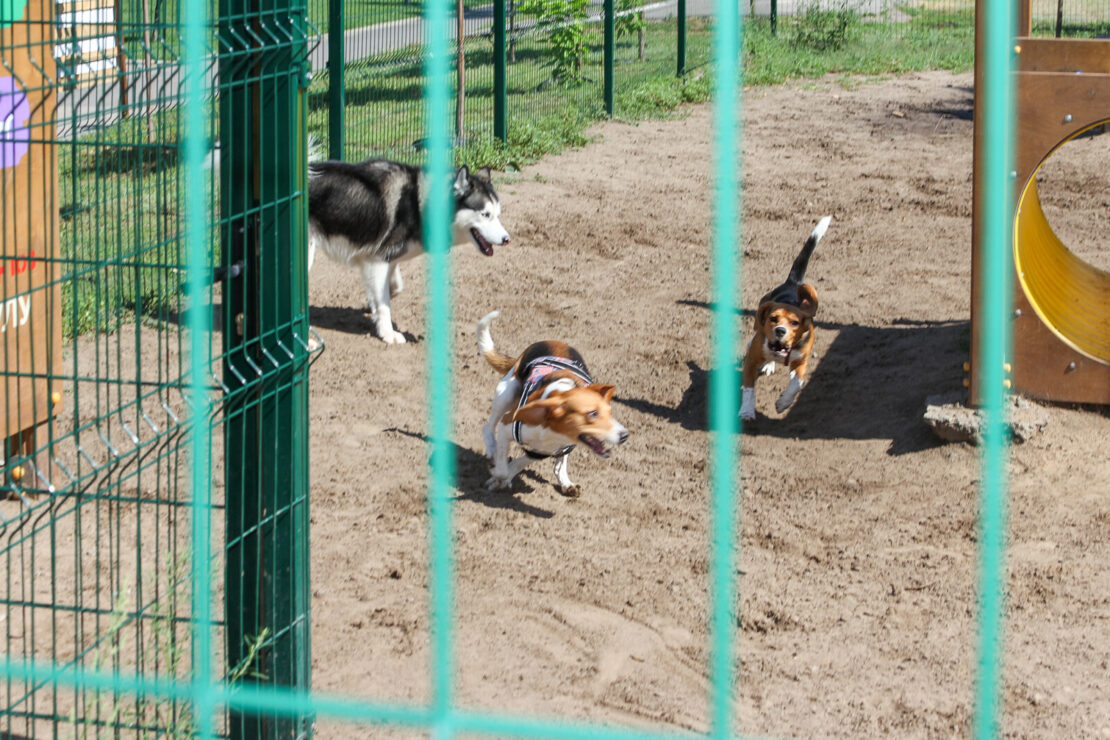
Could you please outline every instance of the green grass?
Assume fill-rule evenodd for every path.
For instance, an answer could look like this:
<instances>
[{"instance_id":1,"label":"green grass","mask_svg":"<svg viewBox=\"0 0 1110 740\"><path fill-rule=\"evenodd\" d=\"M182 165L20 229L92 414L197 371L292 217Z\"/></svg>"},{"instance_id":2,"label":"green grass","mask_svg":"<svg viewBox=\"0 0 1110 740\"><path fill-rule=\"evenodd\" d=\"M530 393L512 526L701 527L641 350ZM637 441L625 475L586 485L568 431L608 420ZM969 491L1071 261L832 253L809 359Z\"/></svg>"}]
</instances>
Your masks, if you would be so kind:
<instances>
[{"instance_id":1,"label":"green grass","mask_svg":"<svg viewBox=\"0 0 1110 740\"><path fill-rule=\"evenodd\" d=\"M745 37L745 83L751 85L777 84L795 78L815 78L830 74L853 75L876 75L935 69L957 72L972 69L974 62L974 29L970 18L964 23L957 23L948 13L943 16L924 13L905 24L890 25L858 19L850 25L844 43L837 48L815 49L797 43L795 30L790 22L781 23L778 35L771 35L769 23L757 22L749 25Z\"/></svg>"},{"instance_id":2,"label":"green grass","mask_svg":"<svg viewBox=\"0 0 1110 740\"><path fill-rule=\"evenodd\" d=\"M518 167L572 144L577 146L587 125L603 118L601 25L591 24L581 80L571 85L554 81L544 39L528 35L515 43L515 60L507 66L509 146L493 141L493 71L492 42L486 38L467 41L466 70L465 128L460 154L461 162ZM422 155L414 146L423 136L421 57L416 49L395 50L386 61L348 65L344 77L348 104L345 125L348 160L380 155L415 161ZM685 81L676 79L674 50L677 29L673 20L647 24L644 62L639 61L637 37L621 37L616 44L616 116L632 120L670 113L684 102L709 99L706 67L711 45L711 25L703 19L691 19L688 25L687 60L694 71ZM314 81L309 91L309 133L324 141L328 130L327 94L329 81L325 74ZM487 163L474 158L489 156Z\"/></svg>"},{"instance_id":3,"label":"green grass","mask_svg":"<svg viewBox=\"0 0 1110 740\"><path fill-rule=\"evenodd\" d=\"M178 312L182 285L180 244L183 215L182 171L178 165L179 118L175 110L155 114L149 131L144 118L131 118L76 141L59 143L60 235L67 276L63 283L63 333L68 337L94 330L111 332L138 315L167 321ZM153 130L155 139L147 140Z\"/></svg>"}]
</instances>

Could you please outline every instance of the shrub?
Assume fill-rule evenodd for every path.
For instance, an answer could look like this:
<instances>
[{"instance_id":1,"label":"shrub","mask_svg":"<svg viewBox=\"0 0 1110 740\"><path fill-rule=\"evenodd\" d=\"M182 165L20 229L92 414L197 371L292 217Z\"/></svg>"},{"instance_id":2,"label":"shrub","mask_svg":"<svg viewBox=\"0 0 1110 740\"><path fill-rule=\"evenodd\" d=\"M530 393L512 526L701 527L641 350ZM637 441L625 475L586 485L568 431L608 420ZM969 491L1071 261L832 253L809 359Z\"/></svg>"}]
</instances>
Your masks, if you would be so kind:
<instances>
[{"instance_id":1,"label":"shrub","mask_svg":"<svg viewBox=\"0 0 1110 740\"><path fill-rule=\"evenodd\" d=\"M793 20L793 44L798 47L804 47L818 51L834 51L839 49L846 43L857 20L856 13L845 6L838 9L823 9L816 5L811 5L800 15Z\"/></svg>"}]
</instances>

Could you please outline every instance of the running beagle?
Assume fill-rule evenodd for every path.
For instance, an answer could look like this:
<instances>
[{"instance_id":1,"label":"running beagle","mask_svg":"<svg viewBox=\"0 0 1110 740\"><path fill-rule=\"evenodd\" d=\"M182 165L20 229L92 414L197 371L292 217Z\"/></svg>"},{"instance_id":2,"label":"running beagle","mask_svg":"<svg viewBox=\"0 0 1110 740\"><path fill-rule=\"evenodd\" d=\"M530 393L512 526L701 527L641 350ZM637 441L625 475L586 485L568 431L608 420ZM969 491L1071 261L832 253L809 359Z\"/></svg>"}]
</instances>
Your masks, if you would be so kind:
<instances>
[{"instance_id":1,"label":"running beagle","mask_svg":"<svg viewBox=\"0 0 1110 740\"><path fill-rule=\"evenodd\" d=\"M502 375L493 398L490 417L483 429L486 455L492 463L491 475L486 485L491 490L508 488L515 477L536 459L553 458L559 492L569 497L578 497L580 490L567 475L567 456L580 442L601 458L609 458L610 445L624 444L628 437L627 429L611 417L611 404L615 386L595 384L580 354L564 342L543 341L532 344L516 359L495 350L489 326L500 313L495 310L482 318L477 324L477 342L479 351L494 370ZM514 440L525 454L510 461L509 449Z\"/></svg>"},{"instance_id":2,"label":"running beagle","mask_svg":"<svg viewBox=\"0 0 1110 740\"><path fill-rule=\"evenodd\" d=\"M803 282L810 257L815 247L827 230L832 217L826 216L820 220L796 258L786 281L765 295L760 301L757 311L753 336L744 360L740 417L748 422L756 418L755 397L755 384L759 376L772 374L779 363L790 368L790 380L786 388L776 401L775 408L781 414L793 404L806 381L808 364L815 338L814 318L818 305L816 290L809 284Z\"/></svg>"}]
</instances>

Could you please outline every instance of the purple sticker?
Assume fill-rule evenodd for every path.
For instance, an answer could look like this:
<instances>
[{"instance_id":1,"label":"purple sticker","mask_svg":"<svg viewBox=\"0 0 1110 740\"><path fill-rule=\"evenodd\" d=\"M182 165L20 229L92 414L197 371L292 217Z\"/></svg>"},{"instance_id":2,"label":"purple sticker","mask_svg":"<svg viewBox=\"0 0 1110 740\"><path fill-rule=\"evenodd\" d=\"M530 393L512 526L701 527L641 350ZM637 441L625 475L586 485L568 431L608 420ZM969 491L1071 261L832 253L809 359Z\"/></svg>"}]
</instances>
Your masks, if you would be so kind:
<instances>
[{"instance_id":1,"label":"purple sticker","mask_svg":"<svg viewBox=\"0 0 1110 740\"><path fill-rule=\"evenodd\" d=\"M30 132L27 124L30 118L30 108L25 94L12 77L0 77L0 170L16 166L27 152L29 147Z\"/></svg>"}]
</instances>

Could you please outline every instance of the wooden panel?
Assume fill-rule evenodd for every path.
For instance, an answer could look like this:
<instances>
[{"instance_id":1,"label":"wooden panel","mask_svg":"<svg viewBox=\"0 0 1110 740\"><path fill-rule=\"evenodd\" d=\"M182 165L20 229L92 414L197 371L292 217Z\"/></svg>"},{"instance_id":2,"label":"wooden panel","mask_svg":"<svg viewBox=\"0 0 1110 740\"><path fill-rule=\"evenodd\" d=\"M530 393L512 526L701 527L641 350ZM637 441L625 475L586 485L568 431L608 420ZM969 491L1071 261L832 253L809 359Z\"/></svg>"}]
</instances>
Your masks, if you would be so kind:
<instances>
[{"instance_id":1,"label":"wooden panel","mask_svg":"<svg viewBox=\"0 0 1110 740\"><path fill-rule=\"evenodd\" d=\"M52 85L55 68L49 31L54 2L28 0L23 17L0 32L0 121L0 190L3 194L3 223L0 233L0 345L5 376L0 380L0 403L6 411L0 436L11 438L47 419L52 413L51 393L56 389L52 377L61 361L61 296L57 261L59 240L57 209L59 197L53 119L57 103Z\"/></svg>"},{"instance_id":2,"label":"wooden panel","mask_svg":"<svg viewBox=\"0 0 1110 740\"><path fill-rule=\"evenodd\" d=\"M1097 39L1018 38L1015 46L1020 49L1017 58L1018 70L1023 72L1110 73L1110 41Z\"/></svg>"},{"instance_id":3,"label":"wooden panel","mask_svg":"<svg viewBox=\"0 0 1110 740\"><path fill-rule=\"evenodd\" d=\"M1110 119L1110 74L1077 74L1038 72L1024 72L1017 75L1018 148L1017 153L1018 190L1022 189L1032 172L1047 155L1063 141L1091 126Z\"/></svg>"},{"instance_id":4,"label":"wooden panel","mask_svg":"<svg viewBox=\"0 0 1110 740\"><path fill-rule=\"evenodd\" d=\"M1018 58L1021 71L1014 76L1017 87L1017 124L1015 202L1038 166L1062 142L1097 123L1110 120L1110 42L1022 38L1018 42L1022 48ZM1074 350L1042 322L1025 295L1015 273L1014 290L1012 389L1027 396L1053 401L1110 404L1110 366ZM983 198L980 182L982 144L990 133L982 128L981 96L975 96L974 189L972 271L972 361L970 403L980 404L978 389L980 325L978 319L982 279L979 205ZM1020 0L1022 31L1028 35L1030 19L1028 0ZM977 59L980 58L984 13L977 9ZM976 64L976 89L982 89L982 69Z\"/></svg>"}]
</instances>

